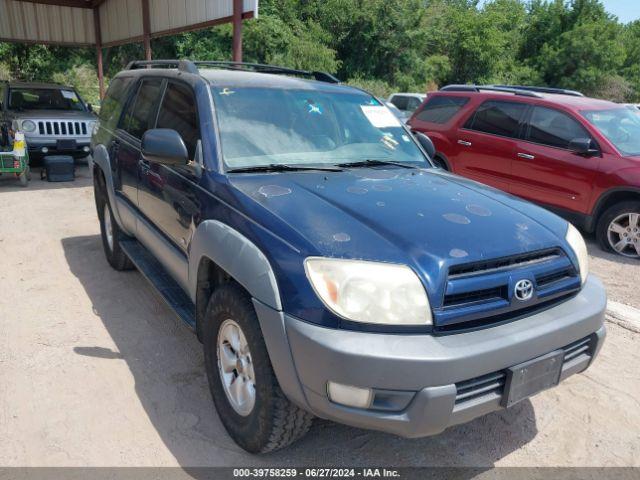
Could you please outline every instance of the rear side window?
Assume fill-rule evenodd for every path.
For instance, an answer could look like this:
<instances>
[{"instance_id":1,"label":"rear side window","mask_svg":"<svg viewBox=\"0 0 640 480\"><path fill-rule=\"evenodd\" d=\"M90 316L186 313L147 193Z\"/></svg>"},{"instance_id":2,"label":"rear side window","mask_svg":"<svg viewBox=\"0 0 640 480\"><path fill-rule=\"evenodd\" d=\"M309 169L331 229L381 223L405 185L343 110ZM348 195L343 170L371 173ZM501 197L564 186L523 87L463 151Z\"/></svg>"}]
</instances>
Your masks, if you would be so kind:
<instances>
[{"instance_id":1,"label":"rear side window","mask_svg":"<svg viewBox=\"0 0 640 480\"><path fill-rule=\"evenodd\" d=\"M111 81L105 97L101 104L99 119L102 125L111 130L114 128L118 121L127 97L128 88L131 84L133 79L132 77L118 77Z\"/></svg>"},{"instance_id":2,"label":"rear side window","mask_svg":"<svg viewBox=\"0 0 640 480\"><path fill-rule=\"evenodd\" d=\"M443 124L449 121L469 101L469 97L449 96L435 96L428 100L423 109L417 114L415 118L420 121L429 122L439 124Z\"/></svg>"},{"instance_id":3,"label":"rear side window","mask_svg":"<svg viewBox=\"0 0 640 480\"><path fill-rule=\"evenodd\" d=\"M154 127L155 115L156 107L162 83L162 79L147 79L142 82L139 88L135 98L130 104L124 116L122 123L122 127L129 133L136 138L140 139L147 130Z\"/></svg>"},{"instance_id":4,"label":"rear side window","mask_svg":"<svg viewBox=\"0 0 640 480\"><path fill-rule=\"evenodd\" d=\"M528 106L527 104L521 103L501 101L487 101L481 105L467 122L463 128L506 137L517 137L522 117Z\"/></svg>"},{"instance_id":5,"label":"rear side window","mask_svg":"<svg viewBox=\"0 0 640 480\"><path fill-rule=\"evenodd\" d=\"M401 95L394 95L391 100L391 103L395 105L399 110L407 110L408 100L409 99L405 96Z\"/></svg>"},{"instance_id":6,"label":"rear side window","mask_svg":"<svg viewBox=\"0 0 640 480\"><path fill-rule=\"evenodd\" d=\"M590 138L590 135L582 125L568 115L564 113L554 109L543 107L535 107L533 110L528 131L527 140L536 143L559 148L567 149L570 141L579 138Z\"/></svg>"},{"instance_id":7,"label":"rear side window","mask_svg":"<svg viewBox=\"0 0 640 480\"><path fill-rule=\"evenodd\" d=\"M186 85L170 83L167 88L159 111L157 123L157 128L166 128L176 130L181 136L187 148L190 160L194 158L196 146L199 136L198 122L194 96L191 90Z\"/></svg>"}]
</instances>

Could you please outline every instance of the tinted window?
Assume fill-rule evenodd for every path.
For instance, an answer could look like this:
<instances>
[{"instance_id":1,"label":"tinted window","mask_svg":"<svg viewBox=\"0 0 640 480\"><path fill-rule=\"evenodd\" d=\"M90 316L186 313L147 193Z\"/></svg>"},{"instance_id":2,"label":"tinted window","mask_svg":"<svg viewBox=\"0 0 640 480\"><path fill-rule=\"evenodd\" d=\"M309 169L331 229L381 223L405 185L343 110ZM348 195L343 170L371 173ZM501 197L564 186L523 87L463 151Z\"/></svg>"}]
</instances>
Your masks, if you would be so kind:
<instances>
[{"instance_id":1,"label":"tinted window","mask_svg":"<svg viewBox=\"0 0 640 480\"><path fill-rule=\"evenodd\" d=\"M101 104L100 113L99 117L102 125L110 129L113 129L118 120L123 108L126 98L126 94L133 79L130 77L120 77L112 80L108 89L105 97Z\"/></svg>"},{"instance_id":2,"label":"tinted window","mask_svg":"<svg viewBox=\"0 0 640 480\"><path fill-rule=\"evenodd\" d=\"M169 83L159 111L157 123L157 128L167 128L176 130L182 137L188 150L190 159L193 160L197 142L199 138L199 133L195 100L191 90L185 85Z\"/></svg>"},{"instance_id":3,"label":"tinted window","mask_svg":"<svg viewBox=\"0 0 640 480\"><path fill-rule=\"evenodd\" d=\"M396 95L392 97L391 102L393 104L399 109L402 110L407 110L408 100L408 98L404 96L400 95Z\"/></svg>"},{"instance_id":4,"label":"tinted window","mask_svg":"<svg viewBox=\"0 0 640 480\"><path fill-rule=\"evenodd\" d=\"M155 108L159 96L162 79L149 79L143 81L139 88L135 98L128 107L122 122L123 128L133 136L137 138L141 138L145 131L153 127L155 116Z\"/></svg>"},{"instance_id":5,"label":"tinted window","mask_svg":"<svg viewBox=\"0 0 640 480\"><path fill-rule=\"evenodd\" d=\"M415 97L411 97L407 99L407 103L406 110L410 112L414 111L419 107L422 102L417 98Z\"/></svg>"},{"instance_id":6,"label":"tinted window","mask_svg":"<svg viewBox=\"0 0 640 480\"><path fill-rule=\"evenodd\" d=\"M579 138L591 138L588 133L577 121L566 114L557 110L543 107L535 107L531 116L530 125L527 139L533 142L550 146L566 149L571 140Z\"/></svg>"},{"instance_id":7,"label":"tinted window","mask_svg":"<svg viewBox=\"0 0 640 480\"><path fill-rule=\"evenodd\" d=\"M465 126L465 128L496 135L508 137L517 137L520 123L527 106L526 104L521 103L498 101L487 101L481 105Z\"/></svg>"},{"instance_id":8,"label":"tinted window","mask_svg":"<svg viewBox=\"0 0 640 480\"><path fill-rule=\"evenodd\" d=\"M449 121L469 100L469 98L452 96L436 96L429 99L422 110L417 114L416 119L420 121L443 124Z\"/></svg>"}]
</instances>

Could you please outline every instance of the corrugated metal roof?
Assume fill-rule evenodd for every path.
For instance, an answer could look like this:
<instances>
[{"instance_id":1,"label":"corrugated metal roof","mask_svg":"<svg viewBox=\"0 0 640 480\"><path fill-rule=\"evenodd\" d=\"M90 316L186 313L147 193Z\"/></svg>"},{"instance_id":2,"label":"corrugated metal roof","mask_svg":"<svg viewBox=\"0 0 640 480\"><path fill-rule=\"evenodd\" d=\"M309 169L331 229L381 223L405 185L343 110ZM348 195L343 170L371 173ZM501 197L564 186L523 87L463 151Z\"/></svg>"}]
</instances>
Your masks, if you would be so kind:
<instances>
[{"instance_id":1,"label":"corrugated metal roof","mask_svg":"<svg viewBox=\"0 0 640 480\"><path fill-rule=\"evenodd\" d=\"M0 0L0 40L36 43L48 43L78 45L95 45L95 38L93 24L92 9L34 3L15 0Z\"/></svg>"},{"instance_id":2,"label":"corrugated metal roof","mask_svg":"<svg viewBox=\"0 0 640 480\"><path fill-rule=\"evenodd\" d=\"M95 45L94 18L92 8L85 8L45 4L16 0L0 0L0 40L34 43L47 43L73 45ZM213 24L231 21L233 10L233 0L149 0L150 34L155 37L205 27ZM98 5L102 42L103 46L142 41L143 27L142 4L141 0L105 0ZM243 16L257 16L258 0L243 0Z\"/></svg>"}]
</instances>

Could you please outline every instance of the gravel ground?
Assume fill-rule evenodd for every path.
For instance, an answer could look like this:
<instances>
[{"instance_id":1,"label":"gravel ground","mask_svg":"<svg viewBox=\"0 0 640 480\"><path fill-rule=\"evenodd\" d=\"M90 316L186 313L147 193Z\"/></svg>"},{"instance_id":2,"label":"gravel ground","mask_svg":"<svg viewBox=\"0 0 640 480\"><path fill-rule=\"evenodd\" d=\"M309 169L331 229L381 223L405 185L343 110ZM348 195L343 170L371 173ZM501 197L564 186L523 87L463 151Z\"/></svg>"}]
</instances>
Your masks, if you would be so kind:
<instances>
[{"instance_id":1,"label":"gravel ground","mask_svg":"<svg viewBox=\"0 0 640 480\"><path fill-rule=\"evenodd\" d=\"M26 190L7 180L0 181L0 354L0 466L122 466L295 465L494 466L640 466L640 358L639 335L612 323L602 354L590 370L511 409L489 415L430 438L411 440L319 421L302 441L282 452L260 457L241 452L226 434L212 406L204 373L202 348L191 332L181 325L137 272L118 273L109 268L103 256L87 168L81 168L74 184L48 184L35 179ZM640 264L602 253L591 243L592 270L604 280L612 300L640 307Z\"/></svg>"}]
</instances>

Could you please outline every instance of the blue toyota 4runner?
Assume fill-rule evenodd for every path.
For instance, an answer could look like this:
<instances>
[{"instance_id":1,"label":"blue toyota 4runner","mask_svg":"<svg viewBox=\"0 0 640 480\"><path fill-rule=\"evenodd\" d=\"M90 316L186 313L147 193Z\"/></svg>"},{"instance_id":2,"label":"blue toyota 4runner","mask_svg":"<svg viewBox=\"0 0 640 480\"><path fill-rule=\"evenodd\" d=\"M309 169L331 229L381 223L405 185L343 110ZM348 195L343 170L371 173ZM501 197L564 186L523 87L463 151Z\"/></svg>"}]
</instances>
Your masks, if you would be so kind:
<instances>
[{"instance_id":1,"label":"blue toyota 4runner","mask_svg":"<svg viewBox=\"0 0 640 480\"><path fill-rule=\"evenodd\" d=\"M409 437L426 436L519 401L588 368L606 337L603 322L606 299L602 284L589 274L585 243L574 227L548 211L499 191L434 168L427 154L433 147L424 135L413 136L378 99L361 90L340 84L331 75L270 66L216 62L156 61L132 63L112 80L92 139L95 197L106 258L117 271L137 267L204 343L206 369L215 406L228 432L239 445L251 452L267 452L290 444L307 431L314 416Z\"/></svg>"}]
</instances>

